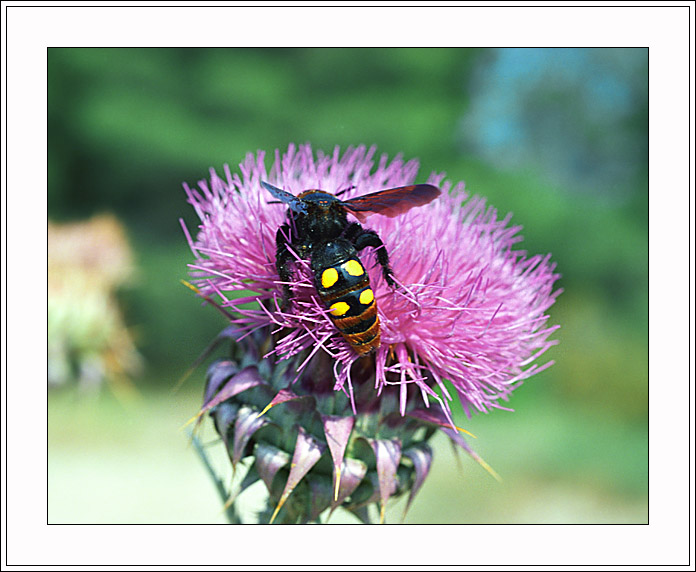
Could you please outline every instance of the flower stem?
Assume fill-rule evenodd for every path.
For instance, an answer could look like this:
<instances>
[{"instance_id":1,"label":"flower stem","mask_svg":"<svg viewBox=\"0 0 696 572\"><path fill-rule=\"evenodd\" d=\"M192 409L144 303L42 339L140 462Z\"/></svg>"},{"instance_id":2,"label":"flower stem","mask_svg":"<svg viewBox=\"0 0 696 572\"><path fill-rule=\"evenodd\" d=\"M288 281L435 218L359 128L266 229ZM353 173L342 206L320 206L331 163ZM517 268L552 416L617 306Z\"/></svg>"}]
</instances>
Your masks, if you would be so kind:
<instances>
[{"instance_id":1,"label":"flower stem","mask_svg":"<svg viewBox=\"0 0 696 572\"><path fill-rule=\"evenodd\" d=\"M224 506L226 504L229 496L222 481L217 475L210 462L202 444L198 438L190 431L189 435L194 448L201 459L208 473L212 479L221 498ZM241 520L235 509L233 504L231 504L225 508L225 512L227 519L230 524L242 524Z\"/></svg>"}]
</instances>

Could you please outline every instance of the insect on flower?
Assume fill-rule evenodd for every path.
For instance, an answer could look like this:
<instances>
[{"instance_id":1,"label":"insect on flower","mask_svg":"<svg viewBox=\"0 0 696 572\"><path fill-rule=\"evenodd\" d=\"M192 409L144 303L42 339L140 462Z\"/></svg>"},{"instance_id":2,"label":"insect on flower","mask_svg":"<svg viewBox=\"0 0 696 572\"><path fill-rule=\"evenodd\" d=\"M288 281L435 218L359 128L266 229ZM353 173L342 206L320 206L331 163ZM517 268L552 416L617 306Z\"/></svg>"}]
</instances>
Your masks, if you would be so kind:
<instances>
[{"instance_id":1,"label":"insect on flower","mask_svg":"<svg viewBox=\"0 0 696 572\"><path fill-rule=\"evenodd\" d=\"M292 277L293 250L300 258L310 260L314 285L321 300L330 313L331 320L342 335L355 351L363 357L378 349L380 342L380 328L375 297L366 271L358 256L358 252L367 247L373 247L385 281L392 288L395 284L387 250L376 232L362 227L359 222L349 222L347 216L349 212L362 222L372 213L395 217L415 207L425 205L439 196L442 191L434 185L420 184L387 189L343 201L338 198L342 191L335 195L318 189L305 190L297 196L262 181L262 185L280 202L288 205L287 220L276 232L276 266L279 277L284 284L284 305L288 304L292 294L289 284Z\"/></svg>"}]
</instances>

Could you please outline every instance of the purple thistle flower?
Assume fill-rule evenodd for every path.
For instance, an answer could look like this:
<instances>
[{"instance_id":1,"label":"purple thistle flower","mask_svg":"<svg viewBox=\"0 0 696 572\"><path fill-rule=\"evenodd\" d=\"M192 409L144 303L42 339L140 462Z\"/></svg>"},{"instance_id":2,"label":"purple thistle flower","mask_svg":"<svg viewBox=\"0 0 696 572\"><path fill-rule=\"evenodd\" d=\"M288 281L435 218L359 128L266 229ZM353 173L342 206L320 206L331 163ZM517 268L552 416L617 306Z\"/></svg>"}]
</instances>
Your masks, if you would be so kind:
<instances>
[{"instance_id":1,"label":"purple thistle flower","mask_svg":"<svg viewBox=\"0 0 696 572\"><path fill-rule=\"evenodd\" d=\"M203 296L220 299L219 305L231 314L229 334L249 350L253 345L276 368L287 362L283 374L265 382L278 393L271 402L315 396L325 441L310 448L311 431L300 424L293 437L313 451L315 462L325 454L334 458L334 504L340 487L338 478L351 431L342 419L378 411L381 424L390 429L377 435L360 434L371 452L376 476L373 495L383 509L389 496L410 490L410 500L429 470L431 454L424 440L417 443L394 428L408 422L438 426L482 463L453 427L449 403L456 393L467 415L503 407L511 392L527 378L552 364L536 365L534 361L556 342L548 339L557 326L548 327L546 311L559 293L552 288L557 277L549 256L529 256L513 247L520 241L519 228L508 226L510 216L501 219L480 197L469 197L462 183L452 184L436 173L423 182L441 187L442 193L436 200L393 218L374 214L364 224L378 233L388 251L397 287L387 285L372 247L358 253L367 271L378 309L382 341L373 356L361 357L338 332L314 287L309 262L297 257L292 284L292 305L283 307L283 286L276 269L276 231L286 220L286 204L268 204L274 199L261 185L262 180L296 195L309 188L335 193L344 189L343 200L380 190L416 183L418 162L382 156L375 166L375 148L360 147L314 156L310 146L290 147L283 156L277 150L270 171L266 170L264 153L249 154L236 175L225 165L223 179L212 169L209 181L200 181L197 190L185 185L187 196L202 221L195 241L185 230L196 261L189 274ZM322 399L330 399L336 391L346 395L349 409L330 416L321 406ZM214 398L211 372L204 411L213 412L224 400ZM412 474L406 487L395 477L405 456ZM332 433L338 431L345 437L332 445ZM294 487L287 485L279 498L286 499ZM233 465L240 459L238 443Z\"/></svg>"}]
</instances>

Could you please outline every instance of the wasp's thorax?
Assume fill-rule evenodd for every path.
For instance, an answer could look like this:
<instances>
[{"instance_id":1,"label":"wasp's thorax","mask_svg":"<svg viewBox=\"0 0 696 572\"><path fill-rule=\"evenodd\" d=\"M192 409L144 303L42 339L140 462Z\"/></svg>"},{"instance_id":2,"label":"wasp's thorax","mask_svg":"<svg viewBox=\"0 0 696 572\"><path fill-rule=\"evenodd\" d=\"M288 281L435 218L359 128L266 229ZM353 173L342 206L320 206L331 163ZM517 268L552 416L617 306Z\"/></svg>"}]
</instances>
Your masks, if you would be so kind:
<instances>
[{"instance_id":1,"label":"wasp's thorax","mask_svg":"<svg viewBox=\"0 0 696 572\"><path fill-rule=\"evenodd\" d=\"M313 243L333 239L341 235L348 225L347 214L341 205L341 201L331 194L320 190L308 190L300 194L298 198L302 199L306 209L306 213L298 212L288 209L288 217L293 225L296 233L299 238Z\"/></svg>"}]
</instances>

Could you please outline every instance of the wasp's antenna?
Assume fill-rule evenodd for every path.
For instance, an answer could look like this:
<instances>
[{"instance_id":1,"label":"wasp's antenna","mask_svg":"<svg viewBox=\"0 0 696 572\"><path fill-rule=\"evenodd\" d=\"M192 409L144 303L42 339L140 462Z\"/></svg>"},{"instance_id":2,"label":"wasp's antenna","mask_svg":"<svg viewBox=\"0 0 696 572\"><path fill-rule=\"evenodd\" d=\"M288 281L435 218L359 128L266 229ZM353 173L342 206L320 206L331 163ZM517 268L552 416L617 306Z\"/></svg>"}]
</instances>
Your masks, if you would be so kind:
<instances>
[{"instance_id":1,"label":"wasp's antenna","mask_svg":"<svg viewBox=\"0 0 696 572\"><path fill-rule=\"evenodd\" d=\"M354 185L352 185L348 187L337 192L334 196L339 196L347 192L356 188L358 188Z\"/></svg>"},{"instance_id":2,"label":"wasp's antenna","mask_svg":"<svg viewBox=\"0 0 696 572\"><path fill-rule=\"evenodd\" d=\"M277 199L281 202L286 204L295 212L306 214L307 212L307 208L301 199L264 181L261 181L261 185Z\"/></svg>"}]
</instances>

